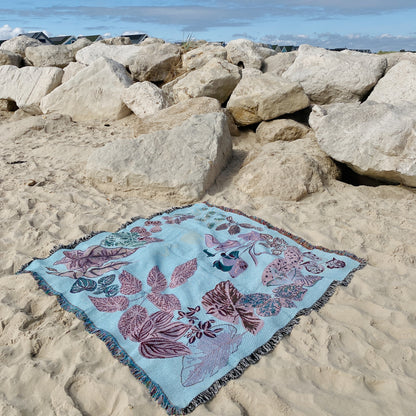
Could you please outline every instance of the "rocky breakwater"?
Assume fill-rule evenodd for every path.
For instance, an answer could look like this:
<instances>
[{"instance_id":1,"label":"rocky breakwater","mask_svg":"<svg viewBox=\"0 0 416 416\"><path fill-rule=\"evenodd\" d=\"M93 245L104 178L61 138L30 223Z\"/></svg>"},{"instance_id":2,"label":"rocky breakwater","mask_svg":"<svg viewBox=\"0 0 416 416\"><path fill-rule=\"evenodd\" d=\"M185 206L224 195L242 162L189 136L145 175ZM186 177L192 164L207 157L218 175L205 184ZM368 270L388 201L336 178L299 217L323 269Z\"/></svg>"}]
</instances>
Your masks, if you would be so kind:
<instances>
[{"instance_id":1,"label":"rocky breakwater","mask_svg":"<svg viewBox=\"0 0 416 416\"><path fill-rule=\"evenodd\" d=\"M80 42L71 47L45 47L23 37L2 43L0 50L0 101L5 109L17 108L32 114L60 113L78 122L109 122L126 117L133 127L131 137L115 137L114 142L97 149L89 159L84 175L103 192L134 192L147 197L168 198L189 202L202 198L231 160L238 165L229 179L240 191L254 198L272 196L285 200L299 200L340 178L345 165L360 174L391 183L416 186L416 65L407 55L388 60L381 56L347 51L335 52L306 45L291 54L279 53L242 38L225 46L200 42L192 49L187 45L180 46L151 38L138 45L130 45L121 38L98 43ZM233 156L233 148L247 140L244 158Z\"/></svg>"}]
</instances>

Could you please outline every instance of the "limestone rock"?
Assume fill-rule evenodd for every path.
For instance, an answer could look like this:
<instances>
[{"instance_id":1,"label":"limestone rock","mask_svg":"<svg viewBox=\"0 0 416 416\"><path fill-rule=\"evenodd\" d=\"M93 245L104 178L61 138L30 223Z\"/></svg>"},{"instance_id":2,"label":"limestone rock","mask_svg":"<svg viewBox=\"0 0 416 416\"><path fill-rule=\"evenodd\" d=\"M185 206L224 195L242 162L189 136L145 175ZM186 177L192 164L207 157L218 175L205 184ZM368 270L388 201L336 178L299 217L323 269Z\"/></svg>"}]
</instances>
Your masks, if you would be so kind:
<instances>
[{"instance_id":1,"label":"limestone rock","mask_svg":"<svg viewBox=\"0 0 416 416\"><path fill-rule=\"evenodd\" d=\"M156 131L165 130L170 129L183 123L194 115L197 115L216 112L221 112L221 106L219 101L213 98L205 97L197 97L175 104L167 108L161 110L155 114L140 118L135 117L134 121L132 122L134 134L135 136Z\"/></svg>"},{"instance_id":2,"label":"limestone rock","mask_svg":"<svg viewBox=\"0 0 416 416\"><path fill-rule=\"evenodd\" d=\"M144 45L157 44L162 44L166 41L160 38L148 37L140 43L140 45Z\"/></svg>"},{"instance_id":3,"label":"limestone rock","mask_svg":"<svg viewBox=\"0 0 416 416\"><path fill-rule=\"evenodd\" d=\"M192 71L164 86L163 89L173 98L174 102L178 102L192 98L203 96L210 97L218 99L221 103L225 102L239 82L241 75L238 67L224 60L220 60L214 58L205 65L199 69Z\"/></svg>"},{"instance_id":4,"label":"limestone rock","mask_svg":"<svg viewBox=\"0 0 416 416\"><path fill-rule=\"evenodd\" d=\"M258 69L252 68L245 68L241 70L242 77L245 77L258 76L262 75L262 71Z\"/></svg>"},{"instance_id":5,"label":"limestone rock","mask_svg":"<svg viewBox=\"0 0 416 416\"><path fill-rule=\"evenodd\" d=\"M18 68L15 66L5 65L0 67L0 99L5 99L14 101L18 107L27 112L33 114L41 114L39 104L42 98L60 85L63 74L63 69L49 67L45 68L28 67Z\"/></svg>"},{"instance_id":6,"label":"limestone rock","mask_svg":"<svg viewBox=\"0 0 416 416\"><path fill-rule=\"evenodd\" d=\"M131 40L129 37L123 36L119 36L121 37L117 37L105 39L104 39L99 42L109 45L129 45L131 44Z\"/></svg>"},{"instance_id":7,"label":"limestone rock","mask_svg":"<svg viewBox=\"0 0 416 416\"><path fill-rule=\"evenodd\" d=\"M237 188L253 197L273 196L283 200L297 201L312 193L322 190L328 181L339 176L339 171L335 164L318 146L312 134L303 139L290 142L278 141L264 145L258 155L247 163L240 171L235 180Z\"/></svg>"},{"instance_id":8,"label":"limestone rock","mask_svg":"<svg viewBox=\"0 0 416 416\"><path fill-rule=\"evenodd\" d=\"M75 53L69 45L44 45L40 47L27 47L25 53L26 53L26 57L32 64L37 67L50 67L50 66L62 68L66 67L69 63L75 61Z\"/></svg>"},{"instance_id":9,"label":"limestone rock","mask_svg":"<svg viewBox=\"0 0 416 416\"><path fill-rule=\"evenodd\" d=\"M278 117L284 114L292 113L305 108L309 106L309 100L299 83L289 81L281 77L271 74L264 74L260 76L243 77L233 92L227 104L227 106L238 125L248 125L259 122L263 120L270 120Z\"/></svg>"},{"instance_id":10,"label":"limestone rock","mask_svg":"<svg viewBox=\"0 0 416 416\"><path fill-rule=\"evenodd\" d=\"M23 66L22 65L22 56L18 54L5 50L0 49L0 66L5 65L13 65L17 67Z\"/></svg>"},{"instance_id":11,"label":"limestone rock","mask_svg":"<svg viewBox=\"0 0 416 416\"><path fill-rule=\"evenodd\" d=\"M383 54L383 57L385 57L387 61L387 65L386 72L388 71L394 66L398 63L403 60L410 61L416 63L416 54L412 52L394 52L396 53L391 53Z\"/></svg>"},{"instance_id":12,"label":"limestone rock","mask_svg":"<svg viewBox=\"0 0 416 416\"><path fill-rule=\"evenodd\" d=\"M286 141L291 141L299 139L305 136L309 132L309 128L302 124L294 120L288 119L279 119L275 120L269 121L264 121L260 123L256 130L256 138L257 142L263 143L267 143L272 142L279 140Z\"/></svg>"},{"instance_id":13,"label":"limestone rock","mask_svg":"<svg viewBox=\"0 0 416 416\"><path fill-rule=\"evenodd\" d=\"M265 59L261 70L265 73L272 73L280 76L293 64L295 60L297 55L297 51L291 51L293 52L282 53L278 53Z\"/></svg>"},{"instance_id":14,"label":"limestone rock","mask_svg":"<svg viewBox=\"0 0 416 416\"><path fill-rule=\"evenodd\" d=\"M257 48L257 52L261 57L263 61L263 65L264 64L264 60L268 58L277 54L277 53L275 50L268 47L264 47L260 45L258 45Z\"/></svg>"},{"instance_id":15,"label":"limestone rock","mask_svg":"<svg viewBox=\"0 0 416 416\"><path fill-rule=\"evenodd\" d=\"M199 199L213 183L230 158L232 151L232 144L225 115L221 113L211 113L203 115L195 115L181 125L168 130L142 135L134 139L119 140L108 144L92 153L87 164L87 176L102 190L114 190L133 191L146 198L178 198L183 202L190 202Z\"/></svg>"},{"instance_id":16,"label":"limestone rock","mask_svg":"<svg viewBox=\"0 0 416 416\"><path fill-rule=\"evenodd\" d=\"M401 184L416 187L416 108L414 104L404 103L398 107L390 104L367 101L362 104L356 103L336 104L320 107L314 105L309 122L315 132L319 145L323 151L336 160L346 164L358 173L378 179Z\"/></svg>"},{"instance_id":17,"label":"limestone rock","mask_svg":"<svg viewBox=\"0 0 416 416\"><path fill-rule=\"evenodd\" d=\"M216 58L220 60L227 60L227 51L224 47L220 45L210 44L205 44L187 52L182 56L182 64L183 68L187 71L200 68L210 61L211 59Z\"/></svg>"},{"instance_id":18,"label":"limestone rock","mask_svg":"<svg viewBox=\"0 0 416 416\"><path fill-rule=\"evenodd\" d=\"M21 55L24 59L25 55L25 49L30 46L42 46L42 44L39 40L30 38L24 35L21 35L5 41L0 45L0 49L9 51Z\"/></svg>"},{"instance_id":19,"label":"limestone rock","mask_svg":"<svg viewBox=\"0 0 416 416\"><path fill-rule=\"evenodd\" d=\"M168 102L167 98L162 90L151 82L146 81L135 83L123 91L122 98L124 102L137 116L142 117L155 113L168 106Z\"/></svg>"},{"instance_id":20,"label":"limestone rock","mask_svg":"<svg viewBox=\"0 0 416 416\"><path fill-rule=\"evenodd\" d=\"M124 67L119 63L107 58L100 58L92 64L78 73L51 93L44 97L41 102L41 108L44 113L57 112L61 114L69 115L74 121L93 120L112 120L119 119L129 114L130 110L126 107L121 97L124 90L130 86L133 82Z\"/></svg>"},{"instance_id":21,"label":"limestone rock","mask_svg":"<svg viewBox=\"0 0 416 416\"><path fill-rule=\"evenodd\" d=\"M83 48L76 53L76 61L82 63L86 65L90 65L98 59L102 57L108 58L120 63L125 66L127 65L131 58L132 58L140 51L140 46L136 45L114 45L98 42L97 42Z\"/></svg>"},{"instance_id":22,"label":"limestone rock","mask_svg":"<svg viewBox=\"0 0 416 416\"><path fill-rule=\"evenodd\" d=\"M232 63L236 65L243 65L244 68L253 68L260 69L262 65L263 61L263 55L258 49L260 48L255 43L249 40L245 39L237 39L229 42L225 47L227 51L227 59Z\"/></svg>"},{"instance_id":23,"label":"limestone rock","mask_svg":"<svg viewBox=\"0 0 416 416\"><path fill-rule=\"evenodd\" d=\"M402 60L392 67L383 78L381 78L367 99L378 102L382 102L392 104L400 104L406 101L416 104L416 61L412 62L408 60Z\"/></svg>"},{"instance_id":24,"label":"limestone rock","mask_svg":"<svg viewBox=\"0 0 416 416\"><path fill-rule=\"evenodd\" d=\"M173 69L180 61L180 47L176 45L168 43L156 43L145 44L141 43L138 47L138 53L129 59L127 65L130 72L137 81L146 81L157 82L165 80Z\"/></svg>"},{"instance_id":25,"label":"limestone rock","mask_svg":"<svg viewBox=\"0 0 416 416\"><path fill-rule=\"evenodd\" d=\"M356 52L348 51L336 52L314 47L307 45L300 45L296 60L283 75L287 79L301 84L305 92L313 103L320 104L327 104L337 102L356 102L365 96L384 74L387 63L384 57Z\"/></svg>"},{"instance_id":26,"label":"limestone rock","mask_svg":"<svg viewBox=\"0 0 416 416\"><path fill-rule=\"evenodd\" d=\"M62 83L66 82L74 76L83 69L87 66L78 62L70 62L64 69L64 74L62 79Z\"/></svg>"}]
</instances>

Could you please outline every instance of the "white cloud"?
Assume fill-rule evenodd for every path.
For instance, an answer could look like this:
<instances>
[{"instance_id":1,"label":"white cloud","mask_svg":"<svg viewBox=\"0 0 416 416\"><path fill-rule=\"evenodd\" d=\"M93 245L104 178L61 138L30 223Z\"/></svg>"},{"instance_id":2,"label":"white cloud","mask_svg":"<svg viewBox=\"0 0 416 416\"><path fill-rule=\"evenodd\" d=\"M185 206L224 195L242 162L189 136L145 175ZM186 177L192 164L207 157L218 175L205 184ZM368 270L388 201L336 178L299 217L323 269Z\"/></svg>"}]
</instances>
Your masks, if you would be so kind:
<instances>
[{"instance_id":1,"label":"white cloud","mask_svg":"<svg viewBox=\"0 0 416 416\"><path fill-rule=\"evenodd\" d=\"M0 28L0 39L3 40L9 39L15 37L24 32L23 29L18 27L14 28L13 28L7 24L1 27Z\"/></svg>"},{"instance_id":2,"label":"white cloud","mask_svg":"<svg viewBox=\"0 0 416 416\"><path fill-rule=\"evenodd\" d=\"M145 32L131 31L126 31L122 33L121 36L126 36L130 35L141 34Z\"/></svg>"}]
</instances>

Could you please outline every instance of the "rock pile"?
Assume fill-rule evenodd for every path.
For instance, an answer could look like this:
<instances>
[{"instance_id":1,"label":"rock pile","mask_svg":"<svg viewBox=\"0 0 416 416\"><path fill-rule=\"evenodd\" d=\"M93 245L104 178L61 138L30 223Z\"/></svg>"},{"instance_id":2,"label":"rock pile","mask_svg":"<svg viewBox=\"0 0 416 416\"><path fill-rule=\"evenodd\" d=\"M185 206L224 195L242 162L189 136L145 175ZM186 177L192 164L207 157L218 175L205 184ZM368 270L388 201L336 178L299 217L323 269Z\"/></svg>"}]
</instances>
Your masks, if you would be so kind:
<instances>
[{"instance_id":1,"label":"rock pile","mask_svg":"<svg viewBox=\"0 0 416 416\"><path fill-rule=\"evenodd\" d=\"M202 197L232 156L232 135L236 136L247 127L256 132L256 142L246 162L233 179L237 187L253 197L271 195L281 199L298 200L340 177L339 165L345 164L358 173L384 181L416 187L416 60L413 54L395 54L389 57L348 51L335 52L306 45L291 53L279 53L248 40L240 39L230 42L225 46L200 41L193 50L150 37L137 46L121 37L94 43L84 39L69 46L44 46L35 40L21 36L5 42L0 46L0 101L4 110L20 109L31 114L59 113L78 121L98 120L109 121L125 117L133 112L135 138L119 140L96 151L88 163L87 175L96 186L140 193L144 195L168 197L175 192L185 203Z\"/></svg>"}]
</instances>

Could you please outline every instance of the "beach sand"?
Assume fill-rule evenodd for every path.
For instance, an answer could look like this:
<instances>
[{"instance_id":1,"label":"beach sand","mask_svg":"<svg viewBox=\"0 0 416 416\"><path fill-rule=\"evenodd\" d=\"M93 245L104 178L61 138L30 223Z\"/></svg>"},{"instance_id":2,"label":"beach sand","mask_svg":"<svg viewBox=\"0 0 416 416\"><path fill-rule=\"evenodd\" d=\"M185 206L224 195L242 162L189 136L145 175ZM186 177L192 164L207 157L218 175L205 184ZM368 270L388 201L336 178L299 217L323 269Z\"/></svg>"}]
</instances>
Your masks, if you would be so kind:
<instances>
[{"instance_id":1,"label":"beach sand","mask_svg":"<svg viewBox=\"0 0 416 416\"><path fill-rule=\"evenodd\" d=\"M249 215L254 215L305 239L313 244L351 252L368 260L368 266L356 273L349 287L338 287L335 294L321 310L302 317L290 336L283 339L274 351L249 368L239 379L229 382L214 399L194 411L194 416L323 415L410 416L416 414L416 190L398 186L355 186L334 180L323 192L313 194L298 202L286 202L271 198L251 199L232 184L244 159L256 146L253 133L248 130L234 140L234 158L202 200L238 209ZM0 414L7 416L27 415L90 416L166 415L165 411L151 398L146 388L130 374L129 369L115 360L102 341L85 331L83 323L73 315L61 309L55 297L46 295L29 274L14 275L22 266L34 257L46 257L54 246L69 243L94 231L114 231L133 216L149 216L175 205L175 201L145 200L134 194L103 194L90 185L83 175L88 156L94 149L117 138L132 137L133 117L109 123L74 123L65 117L51 116L26 117L15 124L16 114L0 112L0 253Z\"/></svg>"}]
</instances>

